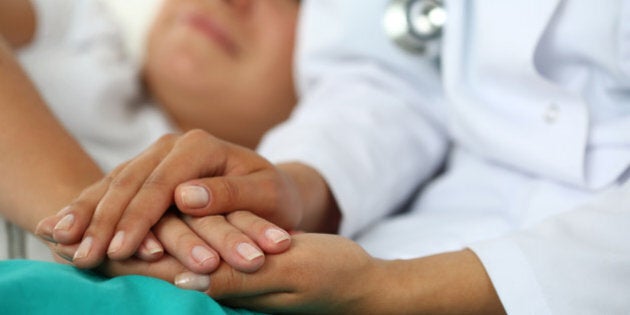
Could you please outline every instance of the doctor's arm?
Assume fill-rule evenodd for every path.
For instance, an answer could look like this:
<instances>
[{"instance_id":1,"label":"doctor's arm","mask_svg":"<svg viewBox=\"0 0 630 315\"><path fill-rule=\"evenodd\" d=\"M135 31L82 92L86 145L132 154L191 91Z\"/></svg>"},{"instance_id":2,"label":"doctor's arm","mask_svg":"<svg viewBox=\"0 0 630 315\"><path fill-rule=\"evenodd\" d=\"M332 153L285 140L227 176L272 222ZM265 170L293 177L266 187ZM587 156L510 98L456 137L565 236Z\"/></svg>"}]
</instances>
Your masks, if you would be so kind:
<instances>
[{"instance_id":1,"label":"doctor's arm","mask_svg":"<svg viewBox=\"0 0 630 315\"><path fill-rule=\"evenodd\" d=\"M248 308L269 313L358 314L501 314L505 312L481 263L469 249L416 259L387 261L372 258L357 244L340 236L321 234L301 234L295 236L292 249L283 254L270 256L269 260L261 270L251 274L236 272L226 265L222 265L217 271L210 275L210 289L206 292L212 297L231 306Z\"/></svg>"}]
</instances>

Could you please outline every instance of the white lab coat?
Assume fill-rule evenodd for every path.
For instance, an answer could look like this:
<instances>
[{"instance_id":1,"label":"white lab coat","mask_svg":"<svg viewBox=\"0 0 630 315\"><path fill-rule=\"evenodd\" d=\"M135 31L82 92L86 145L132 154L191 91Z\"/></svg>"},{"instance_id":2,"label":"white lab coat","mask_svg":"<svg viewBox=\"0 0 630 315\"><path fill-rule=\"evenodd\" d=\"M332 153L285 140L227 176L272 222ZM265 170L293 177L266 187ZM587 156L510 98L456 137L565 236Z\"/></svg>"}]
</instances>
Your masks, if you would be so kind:
<instances>
[{"instance_id":1,"label":"white lab coat","mask_svg":"<svg viewBox=\"0 0 630 315\"><path fill-rule=\"evenodd\" d=\"M630 312L630 145L630 0L613 0L594 3L586 0L478 1L447 1L448 23L444 33L440 63L402 52L383 34L381 21L387 0L316 0L303 2L297 73L302 100L291 119L268 133L258 150L274 162L300 161L315 167L327 180L343 212L341 234L353 237L371 253L384 258L409 258L468 247L480 257L506 310L511 314L618 314ZM382 219L403 207L408 213ZM436 174L445 161L444 171Z\"/></svg>"}]
</instances>

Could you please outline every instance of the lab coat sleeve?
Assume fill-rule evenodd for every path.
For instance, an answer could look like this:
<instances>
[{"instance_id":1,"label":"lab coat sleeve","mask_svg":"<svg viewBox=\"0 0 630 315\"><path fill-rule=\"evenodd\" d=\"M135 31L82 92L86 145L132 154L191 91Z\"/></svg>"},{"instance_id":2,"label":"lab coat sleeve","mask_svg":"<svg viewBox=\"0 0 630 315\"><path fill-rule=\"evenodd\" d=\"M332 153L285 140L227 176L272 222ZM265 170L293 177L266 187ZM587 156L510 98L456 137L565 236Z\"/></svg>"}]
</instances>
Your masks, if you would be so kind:
<instances>
[{"instance_id":1,"label":"lab coat sleeve","mask_svg":"<svg viewBox=\"0 0 630 315\"><path fill-rule=\"evenodd\" d=\"M442 118L444 108L436 61L407 54L393 45L383 32L382 19L386 1L340 0L310 0L302 3L297 53L297 74L300 96L300 101L290 120L267 133L258 151L273 162L302 162L315 168L325 178L342 212L341 234L350 236L403 205L421 183L435 172L444 157L447 146Z\"/></svg>"},{"instance_id":2,"label":"lab coat sleeve","mask_svg":"<svg viewBox=\"0 0 630 315\"><path fill-rule=\"evenodd\" d=\"M628 228L630 224L630 180L625 185L598 197L592 202L547 220L534 227L501 239L474 244L470 247L482 261L508 314L622 314L630 311L630 246Z\"/></svg>"}]
</instances>

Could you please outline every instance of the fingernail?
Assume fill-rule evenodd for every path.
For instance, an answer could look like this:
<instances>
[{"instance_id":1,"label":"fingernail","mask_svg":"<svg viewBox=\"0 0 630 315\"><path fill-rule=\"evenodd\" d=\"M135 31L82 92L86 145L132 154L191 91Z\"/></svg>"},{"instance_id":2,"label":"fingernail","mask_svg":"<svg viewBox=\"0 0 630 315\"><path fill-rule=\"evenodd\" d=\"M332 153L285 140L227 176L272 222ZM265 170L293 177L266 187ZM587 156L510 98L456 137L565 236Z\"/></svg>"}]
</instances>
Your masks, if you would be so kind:
<instances>
[{"instance_id":1,"label":"fingernail","mask_svg":"<svg viewBox=\"0 0 630 315\"><path fill-rule=\"evenodd\" d=\"M265 231L265 236L270 240L276 244L277 244L290 239L290 235L287 233L281 230L274 228L270 228Z\"/></svg>"},{"instance_id":2,"label":"fingernail","mask_svg":"<svg viewBox=\"0 0 630 315\"><path fill-rule=\"evenodd\" d=\"M146 250L152 255L163 252L163 247L158 242L153 239L149 238L145 243Z\"/></svg>"},{"instance_id":3,"label":"fingernail","mask_svg":"<svg viewBox=\"0 0 630 315\"><path fill-rule=\"evenodd\" d=\"M215 257L210 250L203 246L194 246L192 250L192 256L197 263L202 264L211 259L215 258Z\"/></svg>"},{"instance_id":4,"label":"fingernail","mask_svg":"<svg viewBox=\"0 0 630 315\"><path fill-rule=\"evenodd\" d=\"M46 242L55 243L56 245L57 241L52 237L54 228L49 225L40 222L36 228L36 235Z\"/></svg>"},{"instance_id":5,"label":"fingernail","mask_svg":"<svg viewBox=\"0 0 630 315\"><path fill-rule=\"evenodd\" d=\"M209 194L207 190L203 187L199 186L188 186L183 188L182 187L181 196L182 200L185 206L193 209L202 208L206 206L209 202Z\"/></svg>"},{"instance_id":6,"label":"fingernail","mask_svg":"<svg viewBox=\"0 0 630 315\"><path fill-rule=\"evenodd\" d=\"M210 277L206 275L202 275L196 274L190 272L186 272L176 276L174 282L175 285L180 288L190 290L205 291L209 289L210 285Z\"/></svg>"},{"instance_id":7,"label":"fingernail","mask_svg":"<svg viewBox=\"0 0 630 315\"><path fill-rule=\"evenodd\" d=\"M263 256L263 253L259 250L253 246L247 243L240 243L237 247L237 252L244 258L249 261L251 261L259 257Z\"/></svg>"},{"instance_id":8,"label":"fingernail","mask_svg":"<svg viewBox=\"0 0 630 315\"><path fill-rule=\"evenodd\" d=\"M92 237L89 236L84 239L83 240L74 255L73 260L81 259L87 256L91 250L92 245L93 241Z\"/></svg>"},{"instance_id":9,"label":"fingernail","mask_svg":"<svg viewBox=\"0 0 630 315\"><path fill-rule=\"evenodd\" d=\"M118 231L112 240L108 249L108 253L114 253L120 249L122 247L124 239L125 234L124 231Z\"/></svg>"},{"instance_id":10,"label":"fingernail","mask_svg":"<svg viewBox=\"0 0 630 315\"><path fill-rule=\"evenodd\" d=\"M55 225L54 230L59 230L66 231L70 229L73 224L75 220L75 218L73 214L69 214L65 216Z\"/></svg>"},{"instance_id":11,"label":"fingernail","mask_svg":"<svg viewBox=\"0 0 630 315\"><path fill-rule=\"evenodd\" d=\"M67 261L68 262L72 263L73 261L73 257L71 257L65 254L58 251L54 252L61 258Z\"/></svg>"}]
</instances>

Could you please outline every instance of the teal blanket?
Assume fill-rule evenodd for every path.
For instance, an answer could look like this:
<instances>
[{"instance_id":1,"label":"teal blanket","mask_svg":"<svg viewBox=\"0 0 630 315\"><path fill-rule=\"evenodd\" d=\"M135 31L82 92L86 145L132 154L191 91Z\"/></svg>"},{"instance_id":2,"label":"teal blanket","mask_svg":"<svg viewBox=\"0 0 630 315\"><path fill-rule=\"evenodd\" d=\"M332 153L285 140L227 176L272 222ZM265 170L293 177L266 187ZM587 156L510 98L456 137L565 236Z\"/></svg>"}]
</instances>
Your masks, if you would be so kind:
<instances>
[{"instance_id":1,"label":"teal blanket","mask_svg":"<svg viewBox=\"0 0 630 315\"><path fill-rule=\"evenodd\" d=\"M0 261L0 313L5 314L113 314L117 315L132 314L256 314L245 310L235 310L222 306L201 292L181 290L167 282L157 279L136 275L111 278L103 277L91 272L79 270L70 266L52 263L20 260Z\"/></svg>"}]
</instances>

